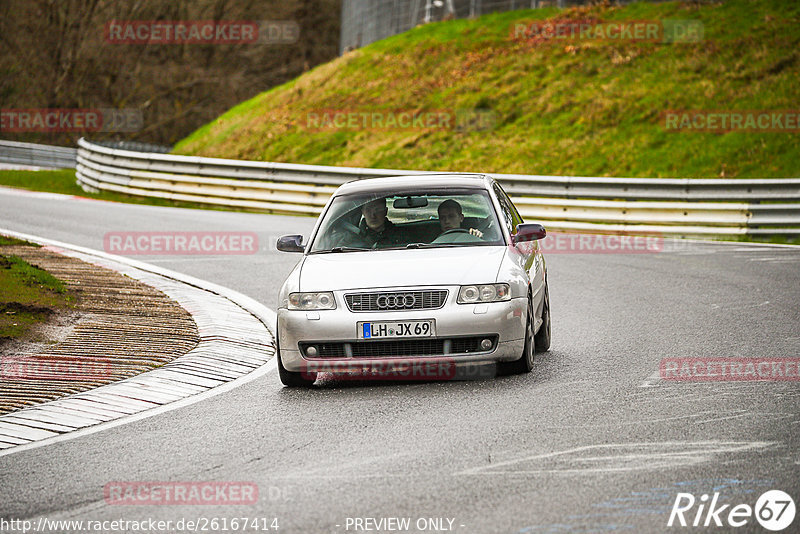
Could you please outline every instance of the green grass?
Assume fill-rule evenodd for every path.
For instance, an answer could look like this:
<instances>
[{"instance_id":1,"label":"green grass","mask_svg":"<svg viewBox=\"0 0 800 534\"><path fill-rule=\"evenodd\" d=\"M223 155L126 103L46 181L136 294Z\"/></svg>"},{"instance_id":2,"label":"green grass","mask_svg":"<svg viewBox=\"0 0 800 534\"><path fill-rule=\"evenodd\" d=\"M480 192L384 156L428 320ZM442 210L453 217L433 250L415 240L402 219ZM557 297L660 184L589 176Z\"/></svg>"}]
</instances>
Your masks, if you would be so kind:
<instances>
[{"instance_id":1,"label":"green grass","mask_svg":"<svg viewBox=\"0 0 800 534\"><path fill-rule=\"evenodd\" d=\"M36 244L23 240L3 235L0 235L0 247L7 246L29 246L31 247L40 248L40 245Z\"/></svg>"},{"instance_id":2,"label":"green grass","mask_svg":"<svg viewBox=\"0 0 800 534\"><path fill-rule=\"evenodd\" d=\"M651 177L796 177L800 168L798 133L698 133L665 131L661 113L668 110L796 110L800 88L800 3L775 0L729 0L718 3L637 3L621 8L604 6L559 10L553 8L492 14L471 20L455 20L425 25L351 52L235 107L175 145L175 153L217 157L314 164L411 169L589 176ZM643 20L686 19L703 23L704 40L684 43L601 41L534 41L511 38L516 24L555 18L559 20ZM460 131L428 129L353 129L310 131L304 126L309 112L324 110L380 111L397 110L424 111L474 109L493 112L497 123L488 131Z\"/></svg>"},{"instance_id":3,"label":"green grass","mask_svg":"<svg viewBox=\"0 0 800 534\"><path fill-rule=\"evenodd\" d=\"M68 291L64 283L49 273L31 264L12 254L3 254L4 246L35 246L26 242L0 236L0 341L24 337L30 332L31 328L37 324L46 322L54 312L74 306L74 298Z\"/></svg>"},{"instance_id":4,"label":"green grass","mask_svg":"<svg viewBox=\"0 0 800 534\"><path fill-rule=\"evenodd\" d=\"M783 244L800 245L800 237L791 237L779 235L774 235L772 236L767 236L763 238L755 239L751 239L749 238L745 241L750 241L763 242L773 244Z\"/></svg>"},{"instance_id":5,"label":"green grass","mask_svg":"<svg viewBox=\"0 0 800 534\"><path fill-rule=\"evenodd\" d=\"M0 185L26 189L36 191L40 191L79 196L86 196L86 193L75 183L75 171L71 169L64 169L62 170L46 170L38 171L16 170L0 170Z\"/></svg>"}]
</instances>

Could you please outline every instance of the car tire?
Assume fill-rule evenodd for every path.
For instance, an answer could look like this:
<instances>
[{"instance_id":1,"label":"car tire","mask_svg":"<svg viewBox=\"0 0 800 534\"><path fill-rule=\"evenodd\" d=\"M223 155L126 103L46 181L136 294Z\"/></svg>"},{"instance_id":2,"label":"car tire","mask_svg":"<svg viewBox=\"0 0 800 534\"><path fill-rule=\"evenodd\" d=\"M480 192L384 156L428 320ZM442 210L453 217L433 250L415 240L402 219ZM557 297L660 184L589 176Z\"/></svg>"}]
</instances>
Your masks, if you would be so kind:
<instances>
[{"instance_id":1,"label":"car tire","mask_svg":"<svg viewBox=\"0 0 800 534\"><path fill-rule=\"evenodd\" d=\"M549 289L547 283L545 283L545 290L542 314L542 323L538 331L534 337L534 348L536 353L546 352L549 350L551 342L551 316L549 298Z\"/></svg>"},{"instance_id":2,"label":"car tire","mask_svg":"<svg viewBox=\"0 0 800 534\"><path fill-rule=\"evenodd\" d=\"M311 387L314 383L316 379L316 373L306 372L308 373L293 372L286 370L283 365L281 360L279 343L277 337L275 338L276 347L276 352L278 372L280 379L284 386L291 387Z\"/></svg>"},{"instance_id":3,"label":"car tire","mask_svg":"<svg viewBox=\"0 0 800 534\"><path fill-rule=\"evenodd\" d=\"M535 356L533 326L533 309L531 297L529 295L527 307L527 315L525 333L525 341L522 355L517 360L506 362L498 362L498 374L502 376L509 375L529 373L532 369Z\"/></svg>"}]
</instances>

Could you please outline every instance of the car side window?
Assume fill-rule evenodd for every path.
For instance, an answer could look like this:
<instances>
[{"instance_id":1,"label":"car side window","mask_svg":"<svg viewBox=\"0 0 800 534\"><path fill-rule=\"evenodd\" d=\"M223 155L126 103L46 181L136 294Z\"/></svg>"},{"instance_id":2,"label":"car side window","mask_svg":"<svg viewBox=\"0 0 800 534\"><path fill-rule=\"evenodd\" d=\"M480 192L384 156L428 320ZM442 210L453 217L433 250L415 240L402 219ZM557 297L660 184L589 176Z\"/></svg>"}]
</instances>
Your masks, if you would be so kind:
<instances>
[{"instance_id":1,"label":"car side window","mask_svg":"<svg viewBox=\"0 0 800 534\"><path fill-rule=\"evenodd\" d=\"M506 194L498 184L494 184L494 190L500 204L503 215L504 222L511 235L516 234L517 226L523 222L521 217Z\"/></svg>"}]
</instances>

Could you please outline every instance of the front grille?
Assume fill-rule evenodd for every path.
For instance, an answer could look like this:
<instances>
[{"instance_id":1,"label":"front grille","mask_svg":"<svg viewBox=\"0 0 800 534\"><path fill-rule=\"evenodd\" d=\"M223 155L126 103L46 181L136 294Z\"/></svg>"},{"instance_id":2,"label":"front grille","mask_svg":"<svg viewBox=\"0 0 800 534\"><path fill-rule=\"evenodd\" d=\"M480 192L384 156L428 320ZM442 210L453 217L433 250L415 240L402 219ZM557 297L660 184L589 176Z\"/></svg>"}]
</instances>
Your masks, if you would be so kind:
<instances>
[{"instance_id":1,"label":"front grille","mask_svg":"<svg viewBox=\"0 0 800 534\"><path fill-rule=\"evenodd\" d=\"M418 356L432 356L461 355L481 352L490 352L496 348L497 342L497 335L492 336L480 336L449 338L393 340L349 342L332 342L318 343L308 342L300 343L300 348L303 354L308 357L307 349L312 346L317 350L316 358L337 358L348 357L348 352L355 358ZM492 347L487 351L480 348L480 342L487 337L492 341ZM446 351L445 345L449 345Z\"/></svg>"},{"instance_id":2,"label":"front grille","mask_svg":"<svg viewBox=\"0 0 800 534\"><path fill-rule=\"evenodd\" d=\"M428 355L443 354L444 350L444 339L420 339L418 340L399 340L368 342L363 342L352 344L353 352L353 357L371 357Z\"/></svg>"},{"instance_id":3,"label":"front grille","mask_svg":"<svg viewBox=\"0 0 800 534\"><path fill-rule=\"evenodd\" d=\"M448 290L424 290L422 291L400 291L346 294L345 299L349 310L353 312L384 311L437 309L443 307L448 294Z\"/></svg>"}]
</instances>

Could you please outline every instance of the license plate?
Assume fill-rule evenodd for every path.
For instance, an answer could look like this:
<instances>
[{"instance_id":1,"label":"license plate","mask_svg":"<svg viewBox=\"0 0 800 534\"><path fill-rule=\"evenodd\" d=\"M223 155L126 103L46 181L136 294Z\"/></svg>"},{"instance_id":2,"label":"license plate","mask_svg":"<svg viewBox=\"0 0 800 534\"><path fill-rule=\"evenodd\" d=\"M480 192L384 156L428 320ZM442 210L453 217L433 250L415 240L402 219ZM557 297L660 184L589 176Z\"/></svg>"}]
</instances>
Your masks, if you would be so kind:
<instances>
[{"instance_id":1,"label":"license plate","mask_svg":"<svg viewBox=\"0 0 800 534\"><path fill-rule=\"evenodd\" d=\"M405 338L410 337L429 337L435 335L434 320L421 320L419 321L393 321L361 322L357 323L358 337L360 339Z\"/></svg>"}]
</instances>

